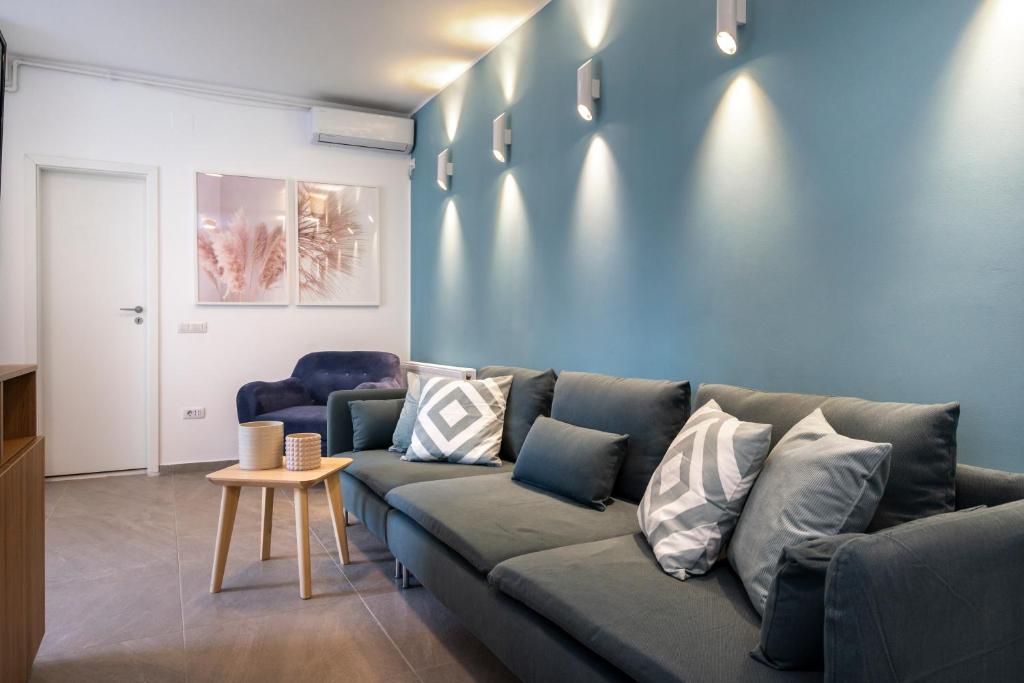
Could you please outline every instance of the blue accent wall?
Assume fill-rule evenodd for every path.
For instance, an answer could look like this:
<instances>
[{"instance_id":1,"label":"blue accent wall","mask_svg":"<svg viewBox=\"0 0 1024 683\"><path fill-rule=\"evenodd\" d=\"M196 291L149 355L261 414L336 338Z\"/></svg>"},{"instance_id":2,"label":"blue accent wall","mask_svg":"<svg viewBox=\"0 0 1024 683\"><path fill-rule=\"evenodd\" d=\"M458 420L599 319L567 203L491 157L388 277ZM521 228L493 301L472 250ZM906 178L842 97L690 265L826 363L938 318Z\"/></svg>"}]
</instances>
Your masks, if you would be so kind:
<instances>
[{"instance_id":1,"label":"blue accent wall","mask_svg":"<svg viewBox=\"0 0 1024 683\"><path fill-rule=\"evenodd\" d=\"M888 401L961 402L960 461L1024 472L1024 17L1021 0L860 0L856 1L749 0L749 25L740 30L740 52L730 59L714 47L715 0L555 0L418 113L412 197L412 353L415 360L474 366L495 363L736 384L762 389L852 395ZM598 61L603 86L597 119L587 124L575 112L575 70L591 55ZM508 166L491 156L491 120L507 110L514 135ZM455 173L448 193L436 186L436 154L450 146Z\"/></svg>"}]
</instances>

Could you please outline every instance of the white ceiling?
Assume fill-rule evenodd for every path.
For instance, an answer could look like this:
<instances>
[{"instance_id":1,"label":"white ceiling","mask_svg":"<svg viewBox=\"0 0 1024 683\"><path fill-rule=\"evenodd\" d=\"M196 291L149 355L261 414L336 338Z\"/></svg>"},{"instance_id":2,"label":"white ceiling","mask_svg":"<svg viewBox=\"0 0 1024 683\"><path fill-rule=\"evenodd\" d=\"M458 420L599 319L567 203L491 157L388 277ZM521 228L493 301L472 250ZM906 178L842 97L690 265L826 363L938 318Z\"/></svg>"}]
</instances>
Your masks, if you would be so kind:
<instances>
[{"instance_id":1,"label":"white ceiling","mask_svg":"<svg viewBox=\"0 0 1024 683\"><path fill-rule=\"evenodd\" d=\"M410 113L550 0L3 0L0 4L0 23L11 53L202 82L406 113Z\"/></svg>"}]
</instances>

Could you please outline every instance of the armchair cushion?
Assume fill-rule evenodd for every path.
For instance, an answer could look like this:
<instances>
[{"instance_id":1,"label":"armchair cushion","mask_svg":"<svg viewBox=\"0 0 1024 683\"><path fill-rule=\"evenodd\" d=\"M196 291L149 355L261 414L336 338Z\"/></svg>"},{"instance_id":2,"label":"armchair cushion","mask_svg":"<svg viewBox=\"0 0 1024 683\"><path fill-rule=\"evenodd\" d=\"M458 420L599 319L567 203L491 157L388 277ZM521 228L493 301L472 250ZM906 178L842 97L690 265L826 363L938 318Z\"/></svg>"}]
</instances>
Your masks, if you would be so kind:
<instances>
[{"instance_id":1,"label":"armchair cushion","mask_svg":"<svg viewBox=\"0 0 1024 683\"><path fill-rule=\"evenodd\" d=\"M305 405L301 406L294 406L258 415L258 420L271 420L283 422L285 435L297 433L316 433L321 435L321 453L326 455L326 407L317 405Z\"/></svg>"},{"instance_id":2,"label":"armchair cushion","mask_svg":"<svg viewBox=\"0 0 1024 683\"><path fill-rule=\"evenodd\" d=\"M1021 589L1021 569L1024 565L1024 501L990 508L960 511L933 516L849 541L838 550L829 569L825 597L825 681L1014 681L1024 669L1024 593Z\"/></svg>"},{"instance_id":3,"label":"armchair cushion","mask_svg":"<svg viewBox=\"0 0 1024 683\"><path fill-rule=\"evenodd\" d=\"M273 382L256 381L245 384L238 392L236 398L236 405L239 423L249 422L255 420L263 414L296 406L307 406L313 403L312 398L300 379L292 377L284 380Z\"/></svg>"}]
</instances>

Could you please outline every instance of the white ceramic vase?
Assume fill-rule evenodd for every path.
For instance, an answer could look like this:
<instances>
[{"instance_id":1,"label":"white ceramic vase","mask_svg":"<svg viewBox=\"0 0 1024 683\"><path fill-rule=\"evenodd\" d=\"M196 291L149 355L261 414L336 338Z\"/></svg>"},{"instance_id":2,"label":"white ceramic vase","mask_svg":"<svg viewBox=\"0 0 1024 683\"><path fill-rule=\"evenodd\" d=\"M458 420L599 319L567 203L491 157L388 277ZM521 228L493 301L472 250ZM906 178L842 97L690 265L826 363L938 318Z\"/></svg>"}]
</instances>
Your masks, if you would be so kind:
<instances>
[{"instance_id":1,"label":"white ceramic vase","mask_svg":"<svg viewBox=\"0 0 1024 683\"><path fill-rule=\"evenodd\" d=\"M238 439L239 465L242 470L263 470L281 467L281 459L284 448L284 426L282 421L256 421L239 424Z\"/></svg>"}]
</instances>

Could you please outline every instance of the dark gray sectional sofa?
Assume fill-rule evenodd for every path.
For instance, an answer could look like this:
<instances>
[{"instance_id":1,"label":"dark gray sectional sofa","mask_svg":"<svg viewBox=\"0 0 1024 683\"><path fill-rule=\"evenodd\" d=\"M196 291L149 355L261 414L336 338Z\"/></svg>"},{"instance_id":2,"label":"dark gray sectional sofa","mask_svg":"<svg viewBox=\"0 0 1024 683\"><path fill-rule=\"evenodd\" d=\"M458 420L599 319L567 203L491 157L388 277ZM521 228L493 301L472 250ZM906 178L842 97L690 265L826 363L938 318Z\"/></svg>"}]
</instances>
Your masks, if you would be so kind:
<instances>
[{"instance_id":1,"label":"dark gray sectional sofa","mask_svg":"<svg viewBox=\"0 0 1024 683\"><path fill-rule=\"evenodd\" d=\"M902 681L1019 680L1024 658L1024 476L956 464L957 405L884 404L849 398L759 392L722 385L702 385L694 407L713 399L739 419L773 424L773 444L795 423L819 406L840 434L894 444L892 473L869 535L845 544L831 562L826 586L825 672L778 671L748 656L759 641L760 619L737 576L724 560L706 575L680 582L662 571L639 529L635 511L648 479L690 412L689 383L622 379L579 373L548 373L494 366L481 370L481 376L513 375L500 468L402 462L397 454L384 451L352 452L352 428L348 405L353 400L401 397L402 390L343 391L332 394L328 404L328 452L355 458L341 477L346 508L387 544L396 558L524 681ZM546 414L579 426L630 435L628 455L616 485L613 503L601 512L511 479L512 463L534 418ZM991 508L965 514L954 510L980 505Z\"/></svg>"}]
</instances>

